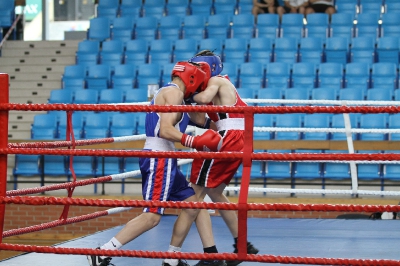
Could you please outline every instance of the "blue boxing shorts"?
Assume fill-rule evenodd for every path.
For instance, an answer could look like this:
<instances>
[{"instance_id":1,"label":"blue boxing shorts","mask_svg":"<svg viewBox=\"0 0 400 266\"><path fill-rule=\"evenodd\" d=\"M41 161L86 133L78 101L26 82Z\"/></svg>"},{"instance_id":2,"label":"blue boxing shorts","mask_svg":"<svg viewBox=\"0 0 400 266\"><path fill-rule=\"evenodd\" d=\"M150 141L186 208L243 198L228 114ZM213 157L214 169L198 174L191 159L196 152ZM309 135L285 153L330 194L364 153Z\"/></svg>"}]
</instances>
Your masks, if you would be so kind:
<instances>
[{"instance_id":1,"label":"blue boxing shorts","mask_svg":"<svg viewBox=\"0 0 400 266\"><path fill-rule=\"evenodd\" d=\"M191 196L195 195L193 188L189 186L189 184L185 177L178 168L177 159L173 158L140 158L139 161L142 178L142 194L144 200L165 201L183 201ZM147 207L142 211L162 214L164 213L164 208L156 207Z\"/></svg>"}]
</instances>

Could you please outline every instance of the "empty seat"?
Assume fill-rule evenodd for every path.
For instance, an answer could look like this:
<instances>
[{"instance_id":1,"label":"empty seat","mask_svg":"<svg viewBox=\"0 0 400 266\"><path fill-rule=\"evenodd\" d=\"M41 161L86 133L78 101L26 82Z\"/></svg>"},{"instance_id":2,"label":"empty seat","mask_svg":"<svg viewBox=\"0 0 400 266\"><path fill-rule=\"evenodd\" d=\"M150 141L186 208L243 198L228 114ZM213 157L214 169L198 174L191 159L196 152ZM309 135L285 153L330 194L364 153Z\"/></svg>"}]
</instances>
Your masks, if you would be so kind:
<instances>
[{"instance_id":1,"label":"empty seat","mask_svg":"<svg viewBox=\"0 0 400 266\"><path fill-rule=\"evenodd\" d=\"M264 87L264 81L265 65L262 64L258 62L248 62L240 65L240 81L239 83L240 87L247 88L260 89L258 88Z\"/></svg>"},{"instance_id":2,"label":"empty seat","mask_svg":"<svg viewBox=\"0 0 400 266\"><path fill-rule=\"evenodd\" d=\"M356 32L355 36L360 37L370 37L375 39L380 36L379 35L379 26L378 22L380 18L380 13L360 13L357 18L357 23L355 27Z\"/></svg>"},{"instance_id":3,"label":"empty seat","mask_svg":"<svg viewBox=\"0 0 400 266\"><path fill-rule=\"evenodd\" d=\"M17 188L18 176L41 176L44 174L43 173L40 161L41 161L40 155L32 155L20 154L16 154L15 157L13 172L14 190L18 189Z\"/></svg>"},{"instance_id":4,"label":"empty seat","mask_svg":"<svg viewBox=\"0 0 400 266\"><path fill-rule=\"evenodd\" d=\"M307 180L321 178L322 176L322 163L316 162L295 162L293 168L294 168L294 172L293 174L294 178L298 178L300 179ZM320 150L295 150L295 153L322 153L322 151Z\"/></svg>"},{"instance_id":5,"label":"empty seat","mask_svg":"<svg viewBox=\"0 0 400 266\"><path fill-rule=\"evenodd\" d=\"M255 99L256 97L257 90L256 89L246 88L239 88L238 87L237 92L242 100L247 99ZM250 103L249 105L251 105Z\"/></svg>"},{"instance_id":6,"label":"empty seat","mask_svg":"<svg viewBox=\"0 0 400 266\"><path fill-rule=\"evenodd\" d=\"M250 39L254 37L255 35L255 20L254 15L250 14L239 14L232 17L232 21L233 25L231 27L231 37L234 38L245 38Z\"/></svg>"},{"instance_id":7,"label":"empty seat","mask_svg":"<svg viewBox=\"0 0 400 266\"><path fill-rule=\"evenodd\" d=\"M171 40L167 39L157 39L159 40L154 40L150 41L150 47L149 51L148 62L153 64L170 63L172 62L172 60L173 42Z\"/></svg>"},{"instance_id":8,"label":"empty seat","mask_svg":"<svg viewBox=\"0 0 400 266\"><path fill-rule=\"evenodd\" d=\"M98 17L90 19L89 24L88 34L87 35L89 40L104 41L110 38L111 36L111 23L109 18L105 17Z\"/></svg>"},{"instance_id":9,"label":"empty seat","mask_svg":"<svg viewBox=\"0 0 400 266\"><path fill-rule=\"evenodd\" d=\"M400 170L400 164L393 164L387 163L383 165L383 176L384 180L389 180L398 181L400 178L400 177L398 174ZM385 153L392 153L397 154L400 152L397 150L387 150L389 151L385 151Z\"/></svg>"},{"instance_id":10,"label":"empty seat","mask_svg":"<svg viewBox=\"0 0 400 266\"><path fill-rule=\"evenodd\" d=\"M111 80L111 67L108 65L93 65L88 67L88 70L87 75L85 79L87 86L89 89L98 90L106 89L112 87L110 86Z\"/></svg>"},{"instance_id":11,"label":"empty seat","mask_svg":"<svg viewBox=\"0 0 400 266\"><path fill-rule=\"evenodd\" d=\"M370 101L392 101L393 95L393 90L391 89L368 89L367 92L366 99Z\"/></svg>"},{"instance_id":12,"label":"empty seat","mask_svg":"<svg viewBox=\"0 0 400 266\"><path fill-rule=\"evenodd\" d=\"M145 17L151 17L149 16L159 19L164 16L166 12L165 9L165 0L150 0L148 1L144 1L143 7L142 10L142 15Z\"/></svg>"},{"instance_id":13,"label":"empty seat","mask_svg":"<svg viewBox=\"0 0 400 266\"><path fill-rule=\"evenodd\" d=\"M306 37L308 38L303 38L300 40L299 57L299 61L302 62L308 62L318 64L322 62L323 58L324 50L323 52L324 46L324 40L319 37Z\"/></svg>"},{"instance_id":14,"label":"empty seat","mask_svg":"<svg viewBox=\"0 0 400 266\"><path fill-rule=\"evenodd\" d=\"M293 88L288 88L284 90L284 98L287 100L309 100L309 96L310 94L308 89L304 88L295 87ZM288 103L285 105L293 106L304 105L303 103Z\"/></svg>"},{"instance_id":15,"label":"empty seat","mask_svg":"<svg viewBox=\"0 0 400 266\"><path fill-rule=\"evenodd\" d=\"M331 120L331 127L334 128L345 128L345 121L343 115L344 114L333 114ZM358 123L357 116L354 114L349 114L350 122L350 127L353 128L358 128ZM337 132L339 133L331 133L331 139L334 140L346 140L346 133L341 133ZM357 135L353 132L352 135L353 140L356 140Z\"/></svg>"},{"instance_id":16,"label":"empty seat","mask_svg":"<svg viewBox=\"0 0 400 266\"><path fill-rule=\"evenodd\" d=\"M339 90L339 100L361 101L364 100L366 91L362 89L358 88L345 88Z\"/></svg>"},{"instance_id":17,"label":"empty seat","mask_svg":"<svg viewBox=\"0 0 400 266\"><path fill-rule=\"evenodd\" d=\"M372 13L378 15L380 15L382 11L382 1L378 0L379 1L361 0L360 0L359 5L359 10L360 14L358 16L365 13Z\"/></svg>"},{"instance_id":18,"label":"empty seat","mask_svg":"<svg viewBox=\"0 0 400 266\"><path fill-rule=\"evenodd\" d=\"M386 13L382 14L381 34L379 35L386 37L392 36L396 37L400 37L400 30L398 26L400 23L400 18L396 12L392 12L388 7L387 12L389 13ZM400 3L398 3L398 4L400 8Z\"/></svg>"},{"instance_id":19,"label":"empty seat","mask_svg":"<svg viewBox=\"0 0 400 266\"><path fill-rule=\"evenodd\" d=\"M182 29L182 38L189 38L199 40L203 39L205 36L205 27L207 20L207 16L196 13L192 15L184 17Z\"/></svg>"},{"instance_id":20,"label":"empty seat","mask_svg":"<svg viewBox=\"0 0 400 266\"><path fill-rule=\"evenodd\" d=\"M301 63L297 63L293 64L292 71L292 87L305 88L310 89L316 87L317 73L317 69L315 64L310 62L299 62Z\"/></svg>"},{"instance_id":21,"label":"empty seat","mask_svg":"<svg viewBox=\"0 0 400 266\"><path fill-rule=\"evenodd\" d=\"M128 90L133 89L135 82L137 69L135 65L127 64L123 64L125 65L119 65L114 67L114 73L111 78L111 85L113 89L123 90L124 91Z\"/></svg>"},{"instance_id":22,"label":"empty seat","mask_svg":"<svg viewBox=\"0 0 400 266\"><path fill-rule=\"evenodd\" d=\"M206 38L208 39L203 39L199 41L199 51L204 50L208 50L212 51L216 54L222 55L223 47L225 39L226 38Z\"/></svg>"},{"instance_id":23,"label":"empty seat","mask_svg":"<svg viewBox=\"0 0 400 266\"><path fill-rule=\"evenodd\" d=\"M43 172L45 176L66 176L67 178L68 174L66 165L67 159L66 161L66 156L60 155L44 155L43 158Z\"/></svg>"},{"instance_id":24,"label":"empty seat","mask_svg":"<svg viewBox=\"0 0 400 266\"><path fill-rule=\"evenodd\" d=\"M158 25L158 18L151 16L147 17L139 17L136 21L136 26L134 32L134 39L137 39L152 40L156 38L157 29Z\"/></svg>"},{"instance_id":25,"label":"empty seat","mask_svg":"<svg viewBox=\"0 0 400 266\"><path fill-rule=\"evenodd\" d=\"M280 36L283 37L290 37L298 39L302 38L304 34L303 32L304 30L303 22L304 16L303 14L288 13L282 15L281 23L280 28Z\"/></svg>"},{"instance_id":26,"label":"empty seat","mask_svg":"<svg viewBox=\"0 0 400 266\"><path fill-rule=\"evenodd\" d=\"M100 42L97 40L85 40L78 43L78 48L76 54L76 64L85 66L89 65L93 65L98 63L100 48Z\"/></svg>"},{"instance_id":27,"label":"empty seat","mask_svg":"<svg viewBox=\"0 0 400 266\"><path fill-rule=\"evenodd\" d=\"M167 16L174 16L185 17L186 15L190 15L189 2L189 0L170 0L169 2L168 0L165 6L165 9Z\"/></svg>"},{"instance_id":28,"label":"empty seat","mask_svg":"<svg viewBox=\"0 0 400 266\"><path fill-rule=\"evenodd\" d=\"M343 65L339 63L336 63L333 62L329 63L323 63L319 65L318 83L318 87L339 89L343 87Z\"/></svg>"},{"instance_id":29,"label":"empty seat","mask_svg":"<svg viewBox=\"0 0 400 266\"><path fill-rule=\"evenodd\" d=\"M338 63L345 64L348 62L349 49L349 39L348 39L344 37L331 37L326 40L326 46L325 50L326 62L334 62Z\"/></svg>"},{"instance_id":30,"label":"empty seat","mask_svg":"<svg viewBox=\"0 0 400 266\"><path fill-rule=\"evenodd\" d=\"M287 37L281 37L283 38L279 38L275 39L274 60L274 62L280 62L289 63L291 64L297 62L298 52L298 44L296 39L295 38Z\"/></svg>"},{"instance_id":31,"label":"empty seat","mask_svg":"<svg viewBox=\"0 0 400 266\"><path fill-rule=\"evenodd\" d=\"M97 104L98 102L98 90L92 89L86 89L84 90L80 90L75 92L74 99L74 103L77 104Z\"/></svg>"},{"instance_id":32,"label":"empty seat","mask_svg":"<svg viewBox=\"0 0 400 266\"><path fill-rule=\"evenodd\" d=\"M111 29L111 39L114 40L119 40L125 42L129 40L133 39L133 34L135 21L133 17L129 16L122 16L114 19L113 23L113 27Z\"/></svg>"},{"instance_id":33,"label":"empty seat","mask_svg":"<svg viewBox=\"0 0 400 266\"><path fill-rule=\"evenodd\" d=\"M330 126L330 121L331 115L329 114L324 114L320 113L322 114L306 114L304 117L304 126L302 127L309 128L329 128ZM329 136L330 135L326 132L304 132L303 137L307 140L327 140Z\"/></svg>"},{"instance_id":34,"label":"empty seat","mask_svg":"<svg viewBox=\"0 0 400 266\"><path fill-rule=\"evenodd\" d=\"M364 37L358 37L354 38L351 40L350 61L353 62L359 62L371 64L374 63L375 59L375 38L369 37L370 36L366 36Z\"/></svg>"},{"instance_id":35,"label":"empty seat","mask_svg":"<svg viewBox=\"0 0 400 266\"><path fill-rule=\"evenodd\" d=\"M225 62L223 65L223 69L221 73L219 74L223 75L227 75L232 83L236 86L234 87L238 87L238 78L239 64L234 63L230 62Z\"/></svg>"},{"instance_id":36,"label":"empty seat","mask_svg":"<svg viewBox=\"0 0 400 266\"><path fill-rule=\"evenodd\" d=\"M329 31L329 15L325 13L312 13L307 15L307 23L305 26L305 33L304 35L308 37L317 37L323 39L323 40L328 37Z\"/></svg>"},{"instance_id":37,"label":"empty seat","mask_svg":"<svg viewBox=\"0 0 400 266\"><path fill-rule=\"evenodd\" d=\"M290 128L291 127L296 128L300 128L301 127L302 119L300 114L278 114L280 115L276 115L276 127ZM296 140L300 139L300 132L294 131L287 131L289 132L281 131L277 131L275 135L275 139L280 140Z\"/></svg>"},{"instance_id":38,"label":"empty seat","mask_svg":"<svg viewBox=\"0 0 400 266\"><path fill-rule=\"evenodd\" d=\"M394 114L390 114L389 116L388 123L388 128L391 129L400 129L400 114L398 113ZM400 133L390 133L389 135L389 139L393 141L397 141L400 140Z\"/></svg>"},{"instance_id":39,"label":"empty seat","mask_svg":"<svg viewBox=\"0 0 400 266\"><path fill-rule=\"evenodd\" d=\"M382 164L376 164L368 163L366 164L358 164L357 167L357 175L360 181L361 180L366 180L381 179L382 171ZM380 151L370 150L365 150L361 151L358 151L358 153L380 153Z\"/></svg>"},{"instance_id":40,"label":"empty seat","mask_svg":"<svg viewBox=\"0 0 400 266\"><path fill-rule=\"evenodd\" d=\"M162 17L159 22L158 33L158 39L163 39L176 40L180 38L181 37L182 17L178 16L170 15L168 16Z\"/></svg>"},{"instance_id":41,"label":"empty seat","mask_svg":"<svg viewBox=\"0 0 400 266\"><path fill-rule=\"evenodd\" d=\"M124 42L120 40L110 40L102 43L102 48L100 52L100 61L99 59L100 64L112 66L122 64L124 55Z\"/></svg>"},{"instance_id":42,"label":"empty seat","mask_svg":"<svg viewBox=\"0 0 400 266\"><path fill-rule=\"evenodd\" d=\"M136 132L136 123L135 114L133 113L116 113L112 118L112 123L110 129L110 136L113 137L130 136L135 134Z\"/></svg>"},{"instance_id":43,"label":"empty seat","mask_svg":"<svg viewBox=\"0 0 400 266\"><path fill-rule=\"evenodd\" d=\"M330 37L341 37L345 38L350 39L354 36L354 27L353 23L355 15L355 14L345 12L343 13L338 12L331 15L330 32ZM353 5L354 11L356 5Z\"/></svg>"},{"instance_id":44,"label":"empty seat","mask_svg":"<svg viewBox=\"0 0 400 266\"><path fill-rule=\"evenodd\" d=\"M191 0L190 4L190 8L191 14L197 14L206 15L210 15L212 10L213 0Z\"/></svg>"},{"instance_id":45,"label":"empty seat","mask_svg":"<svg viewBox=\"0 0 400 266\"><path fill-rule=\"evenodd\" d=\"M384 14L395 13L400 11L400 3L396 0L386 0L384 1L385 7L385 12L387 13L382 14L382 18L384 15Z\"/></svg>"},{"instance_id":46,"label":"empty seat","mask_svg":"<svg viewBox=\"0 0 400 266\"><path fill-rule=\"evenodd\" d=\"M360 117L360 128L367 129L383 129L387 128L387 118L388 118L387 114L362 114ZM386 135L382 133L360 133L360 140L383 140L388 139Z\"/></svg>"},{"instance_id":47,"label":"empty seat","mask_svg":"<svg viewBox=\"0 0 400 266\"><path fill-rule=\"evenodd\" d=\"M98 164L97 163L96 157L92 156L75 156L73 159L73 166L75 174L80 177L85 177L83 176L92 177L96 177L97 175ZM70 175L72 174L70 169L69 168L68 173ZM95 187L95 192L96 190L96 185Z\"/></svg>"},{"instance_id":48,"label":"empty seat","mask_svg":"<svg viewBox=\"0 0 400 266\"><path fill-rule=\"evenodd\" d=\"M279 20L279 16L280 15L276 14L264 13L266 14L260 14L257 16L256 33L256 37L260 38L261 37L269 38L274 39L278 37L279 35L279 24L280 26Z\"/></svg>"},{"instance_id":49,"label":"empty seat","mask_svg":"<svg viewBox=\"0 0 400 266\"><path fill-rule=\"evenodd\" d=\"M370 69L369 64L365 63L348 63L345 67L345 77L344 79L345 83L345 87L350 88L359 88L365 91L367 89L370 87Z\"/></svg>"},{"instance_id":50,"label":"empty seat","mask_svg":"<svg viewBox=\"0 0 400 266\"><path fill-rule=\"evenodd\" d=\"M358 11L358 0L336 0L335 3L335 7L337 11L338 12L334 14L343 14L343 13L351 15L353 17L355 17Z\"/></svg>"},{"instance_id":51,"label":"empty seat","mask_svg":"<svg viewBox=\"0 0 400 266\"><path fill-rule=\"evenodd\" d=\"M214 14L221 14L225 13L230 15L234 15L236 11L237 5L231 1L229 0L214 0L213 3L213 10Z\"/></svg>"},{"instance_id":52,"label":"empty seat","mask_svg":"<svg viewBox=\"0 0 400 266\"><path fill-rule=\"evenodd\" d=\"M399 37L389 36L388 37L384 37L378 38L377 42L377 46L376 50L379 63L380 62L391 62L396 64L396 66L399 62Z\"/></svg>"},{"instance_id":53,"label":"empty seat","mask_svg":"<svg viewBox=\"0 0 400 266\"><path fill-rule=\"evenodd\" d=\"M247 61L247 57L248 43L247 39L237 38L231 38L225 40L225 44L223 52L223 62L229 62L241 64Z\"/></svg>"},{"instance_id":54,"label":"empty seat","mask_svg":"<svg viewBox=\"0 0 400 266\"><path fill-rule=\"evenodd\" d=\"M33 122L31 126L31 139L35 139L38 140L43 139L47 139L51 140L55 138L56 137L57 119L56 115L49 113L47 114L38 114L34 116L34 118Z\"/></svg>"},{"instance_id":55,"label":"empty seat","mask_svg":"<svg viewBox=\"0 0 400 266\"><path fill-rule=\"evenodd\" d=\"M147 63L148 58L148 54L149 44L147 40L142 39L138 39L136 40L131 40L126 42L125 47L125 52L124 63L127 64L132 64L137 65Z\"/></svg>"},{"instance_id":56,"label":"empty seat","mask_svg":"<svg viewBox=\"0 0 400 266\"><path fill-rule=\"evenodd\" d=\"M164 64L163 63L162 68L161 85L164 85L171 81L171 76L172 70L175 65L175 63L167 63L169 64Z\"/></svg>"},{"instance_id":57,"label":"empty seat","mask_svg":"<svg viewBox=\"0 0 400 266\"><path fill-rule=\"evenodd\" d=\"M284 91L280 88L268 88L266 89L259 89L257 95L260 100L264 99L268 100L272 99L273 100L281 100L282 98L282 91ZM258 103L259 106L278 106L282 104L274 103Z\"/></svg>"},{"instance_id":58,"label":"empty seat","mask_svg":"<svg viewBox=\"0 0 400 266\"><path fill-rule=\"evenodd\" d=\"M198 47L197 49L198 44L197 40L193 39L180 39L175 41L173 56L173 62L184 61L185 61L192 57L198 49Z\"/></svg>"},{"instance_id":59,"label":"empty seat","mask_svg":"<svg viewBox=\"0 0 400 266\"><path fill-rule=\"evenodd\" d=\"M323 176L324 178L329 179L337 180L350 179L351 175L350 174L350 167L349 163L348 163L347 163L326 162L325 164L324 162ZM348 153L348 151L338 150L326 150L325 153L337 153L339 154L344 153Z\"/></svg>"},{"instance_id":60,"label":"empty seat","mask_svg":"<svg viewBox=\"0 0 400 266\"><path fill-rule=\"evenodd\" d=\"M137 89L126 91L125 96L125 101L126 103L139 102L147 102L148 100L148 92L147 88L140 88L138 89Z\"/></svg>"},{"instance_id":61,"label":"empty seat","mask_svg":"<svg viewBox=\"0 0 400 266\"><path fill-rule=\"evenodd\" d=\"M92 113L87 116L85 125L84 130L84 138L89 139L104 138L109 137L109 133L110 121L108 115L104 113Z\"/></svg>"},{"instance_id":62,"label":"empty seat","mask_svg":"<svg viewBox=\"0 0 400 266\"><path fill-rule=\"evenodd\" d=\"M99 95L99 99L98 103L100 104L111 103L122 103L123 101L124 95L124 91L119 89L104 89L106 90L101 90Z\"/></svg>"},{"instance_id":63,"label":"empty seat","mask_svg":"<svg viewBox=\"0 0 400 266\"><path fill-rule=\"evenodd\" d=\"M85 66L83 65L69 65L71 66L67 66L64 68L64 72L61 79L63 88L72 88L81 89L85 87L85 79L87 71Z\"/></svg>"},{"instance_id":64,"label":"empty seat","mask_svg":"<svg viewBox=\"0 0 400 266\"><path fill-rule=\"evenodd\" d=\"M5 28L11 27L15 19L15 2L11 0L5 0L7 1L2 1L0 4L0 28L4 27Z\"/></svg>"},{"instance_id":65,"label":"empty seat","mask_svg":"<svg viewBox=\"0 0 400 266\"><path fill-rule=\"evenodd\" d=\"M265 177L267 178L278 179L286 179L291 178L292 172L292 163L290 162L269 161L268 161L266 163ZM273 153L289 153L292 151L288 150L269 150L266 152Z\"/></svg>"},{"instance_id":66,"label":"empty seat","mask_svg":"<svg viewBox=\"0 0 400 266\"><path fill-rule=\"evenodd\" d=\"M229 36L231 19L232 15L224 14L214 14L216 15L209 16L208 19L208 23L206 28L206 32L207 38L228 38Z\"/></svg>"},{"instance_id":67,"label":"empty seat","mask_svg":"<svg viewBox=\"0 0 400 266\"><path fill-rule=\"evenodd\" d=\"M394 63L390 63L380 62L381 63L376 63L372 65L371 81L371 87L374 88L386 88L392 90L393 90L398 87L397 86L397 82L398 76L397 71L397 67Z\"/></svg>"},{"instance_id":68,"label":"empty seat","mask_svg":"<svg viewBox=\"0 0 400 266\"><path fill-rule=\"evenodd\" d=\"M84 122L84 119L82 113L77 112L73 112L72 114L71 123L71 133L73 130L73 135L75 139L81 139ZM66 140L67 132L67 117L65 113L64 115L59 121L58 130L57 134L58 138L62 140Z\"/></svg>"},{"instance_id":69,"label":"empty seat","mask_svg":"<svg viewBox=\"0 0 400 266\"><path fill-rule=\"evenodd\" d=\"M273 127L273 115L269 114L255 114L254 117L254 127ZM254 131L253 134L253 139L256 140L267 140L271 139L272 136L271 132L267 131L266 132L264 131L260 130L258 131Z\"/></svg>"},{"instance_id":70,"label":"empty seat","mask_svg":"<svg viewBox=\"0 0 400 266\"><path fill-rule=\"evenodd\" d=\"M123 17L130 17L134 19L136 19L142 15L142 0L121 0L120 6L120 16Z\"/></svg>"},{"instance_id":71,"label":"empty seat","mask_svg":"<svg viewBox=\"0 0 400 266\"><path fill-rule=\"evenodd\" d=\"M159 64L145 64L138 68L136 87L137 88L147 89L148 84L154 85L158 85L160 84L161 74L161 68Z\"/></svg>"},{"instance_id":72,"label":"empty seat","mask_svg":"<svg viewBox=\"0 0 400 266\"><path fill-rule=\"evenodd\" d=\"M315 88L311 90L311 99L314 100L336 100L337 96L337 89L333 88L325 87L318 87L320 88Z\"/></svg>"},{"instance_id":73,"label":"empty seat","mask_svg":"<svg viewBox=\"0 0 400 266\"><path fill-rule=\"evenodd\" d=\"M59 90L53 90L50 92L50 96L48 100L49 105L50 104L55 103L63 103L68 104L72 103L73 99L73 94L71 90L61 89Z\"/></svg>"},{"instance_id":74,"label":"empty seat","mask_svg":"<svg viewBox=\"0 0 400 266\"><path fill-rule=\"evenodd\" d=\"M286 63L278 62L273 62L275 63L271 63L267 64L266 69L266 87L269 88L279 88L284 89L290 86L290 75L291 69L290 64Z\"/></svg>"},{"instance_id":75,"label":"empty seat","mask_svg":"<svg viewBox=\"0 0 400 266\"><path fill-rule=\"evenodd\" d=\"M272 61L273 46L274 42L273 39L262 37L258 37L260 38L251 38L249 42L248 57L248 61L251 62L255 62L268 63Z\"/></svg>"}]
</instances>

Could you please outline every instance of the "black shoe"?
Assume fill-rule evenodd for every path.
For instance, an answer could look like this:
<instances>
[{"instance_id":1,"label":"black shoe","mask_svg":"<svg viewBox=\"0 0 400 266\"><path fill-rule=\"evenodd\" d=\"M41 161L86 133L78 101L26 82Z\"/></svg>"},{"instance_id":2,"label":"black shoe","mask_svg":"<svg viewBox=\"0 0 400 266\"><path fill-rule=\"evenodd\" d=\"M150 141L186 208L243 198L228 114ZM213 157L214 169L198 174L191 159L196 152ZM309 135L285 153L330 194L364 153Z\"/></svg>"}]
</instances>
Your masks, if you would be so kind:
<instances>
[{"instance_id":1,"label":"black shoe","mask_svg":"<svg viewBox=\"0 0 400 266\"><path fill-rule=\"evenodd\" d=\"M181 260L180 261L179 259L178 264L177 266L191 266L189 264ZM164 262L163 261L162 266L171 266L169 263Z\"/></svg>"},{"instance_id":2,"label":"black shoe","mask_svg":"<svg viewBox=\"0 0 400 266\"><path fill-rule=\"evenodd\" d=\"M247 254L256 254L260 251L258 249L253 246L249 241L247 244ZM235 260L233 261L227 261L227 266L234 266L238 265L243 261ZM236 245L235 244L233 245L234 249L234 253L238 253L238 250Z\"/></svg>"},{"instance_id":3,"label":"black shoe","mask_svg":"<svg viewBox=\"0 0 400 266\"><path fill-rule=\"evenodd\" d=\"M226 266L228 265L224 262L226 261L213 260L209 261L211 260L203 260L205 261L200 261L196 264L193 266Z\"/></svg>"},{"instance_id":4,"label":"black shoe","mask_svg":"<svg viewBox=\"0 0 400 266\"><path fill-rule=\"evenodd\" d=\"M112 258L111 257L107 257L103 259L99 256L95 255L88 255L87 258L90 266L116 266L110 262ZM101 248L96 248L99 249Z\"/></svg>"}]
</instances>

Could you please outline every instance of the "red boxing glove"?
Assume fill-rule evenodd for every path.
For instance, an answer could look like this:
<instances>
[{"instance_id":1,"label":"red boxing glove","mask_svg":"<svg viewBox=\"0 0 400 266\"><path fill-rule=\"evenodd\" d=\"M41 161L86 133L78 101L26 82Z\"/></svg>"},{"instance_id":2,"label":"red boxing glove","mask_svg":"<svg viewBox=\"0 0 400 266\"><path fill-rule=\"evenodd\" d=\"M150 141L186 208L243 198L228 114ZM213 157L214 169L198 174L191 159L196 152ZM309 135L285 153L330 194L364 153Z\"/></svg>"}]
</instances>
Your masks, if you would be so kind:
<instances>
[{"instance_id":1,"label":"red boxing glove","mask_svg":"<svg viewBox=\"0 0 400 266\"><path fill-rule=\"evenodd\" d=\"M216 131L212 130L206 130L203 135L196 136L192 136L185 134L184 133L181 139L181 144L187 147L194 148L199 151L219 151L222 145L222 137Z\"/></svg>"}]
</instances>

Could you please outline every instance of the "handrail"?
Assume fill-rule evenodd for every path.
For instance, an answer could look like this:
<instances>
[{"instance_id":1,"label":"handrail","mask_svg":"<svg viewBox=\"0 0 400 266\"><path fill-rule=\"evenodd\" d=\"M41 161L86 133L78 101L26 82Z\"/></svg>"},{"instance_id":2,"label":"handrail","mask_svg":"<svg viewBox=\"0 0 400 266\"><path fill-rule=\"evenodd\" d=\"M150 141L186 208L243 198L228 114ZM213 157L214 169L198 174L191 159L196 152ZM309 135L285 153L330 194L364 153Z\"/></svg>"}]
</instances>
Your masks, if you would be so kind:
<instances>
[{"instance_id":1,"label":"handrail","mask_svg":"<svg viewBox=\"0 0 400 266\"><path fill-rule=\"evenodd\" d=\"M21 14L19 14L6 34L3 38L0 43L0 51L2 47L6 41L9 36L12 32L16 26L18 22L24 13L24 9L23 7Z\"/></svg>"}]
</instances>

